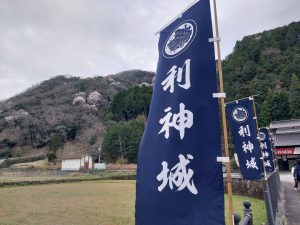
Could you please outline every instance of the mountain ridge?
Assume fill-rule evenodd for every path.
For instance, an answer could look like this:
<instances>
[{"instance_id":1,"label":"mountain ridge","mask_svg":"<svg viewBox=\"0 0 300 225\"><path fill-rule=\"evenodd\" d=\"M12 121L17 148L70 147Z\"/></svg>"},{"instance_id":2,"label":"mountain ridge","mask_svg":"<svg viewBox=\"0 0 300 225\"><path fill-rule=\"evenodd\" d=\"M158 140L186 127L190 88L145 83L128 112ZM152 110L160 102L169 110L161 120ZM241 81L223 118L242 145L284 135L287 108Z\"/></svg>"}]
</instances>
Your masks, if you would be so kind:
<instances>
[{"instance_id":1,"label":"mountain ridge","mask_svg":"<svg viewBox=\"0 0 300 225\"><path fill-rule=\"evenodd\" d=\"M0 151L13 149L12 156L22 156L30 153L32 149L38 149L46 153L49 143L56 138L58 134L64 137L66 141L66 148L64 148L64 154L71 152L76 150L76 146L81 149L78 153L87 151L87 148L93 149L90 152L95 152L99 145L99 139L103 134L105 128L101 120L101 118L109 106L114 96L121 91L140 84L144 82L151 85L155 73L139 70L130 70L103 77L99 76L91 78L67 77L59 75L44 81L28 89L22 93L14 96L0 103Z\"/></svg>"}]
</instances>

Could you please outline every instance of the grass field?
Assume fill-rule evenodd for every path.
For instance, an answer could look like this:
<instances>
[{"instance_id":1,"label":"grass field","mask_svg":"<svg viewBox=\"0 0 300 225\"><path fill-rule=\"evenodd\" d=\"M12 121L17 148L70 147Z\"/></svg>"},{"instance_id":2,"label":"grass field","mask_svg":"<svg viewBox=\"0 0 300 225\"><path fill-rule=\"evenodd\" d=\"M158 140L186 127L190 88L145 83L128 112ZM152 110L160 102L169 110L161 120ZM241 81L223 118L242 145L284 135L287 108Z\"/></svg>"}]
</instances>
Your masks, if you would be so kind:
<instances>
[{"instance_id":1,"label":"grass field","mask_svg":"<svg viewBox=\"0 0 300 225\"><path fill-rule=\"evenodd\" d=\"M126 180L127 179L133 179L136 174L135 170L119 171L108 171L110 170L98 171L90 174L86 173L80 173L78 172L62 174L51 173L51 171L43 170L30 170L32 171L24 170L20 170L16 172L0 172L0 186L11 186L14 184L22 186L26 185L26 182L37 181L42 181L45 183L50 180L51 181L57 181L62 180L69 181L84 180L82 181L105 180L114 180L114 178L122 179Z\"/></svg>"},{"instance_id":2,"label":"grass field","mask_svg":"<svg viewBox=\"0 0 300 225\"><path fill-rule=\"evenodd\" d=\"M26 186L22 187L0 188L0 225L94 225L134 225L135 181L89 181L87 182ZM254 216L254 224L261 224L266 220L264 202L260 200L248 198L251 202ZM247 198L239 196L234 196L234 209L242 215L242 202Z\"/></svg>"}]
</instances>

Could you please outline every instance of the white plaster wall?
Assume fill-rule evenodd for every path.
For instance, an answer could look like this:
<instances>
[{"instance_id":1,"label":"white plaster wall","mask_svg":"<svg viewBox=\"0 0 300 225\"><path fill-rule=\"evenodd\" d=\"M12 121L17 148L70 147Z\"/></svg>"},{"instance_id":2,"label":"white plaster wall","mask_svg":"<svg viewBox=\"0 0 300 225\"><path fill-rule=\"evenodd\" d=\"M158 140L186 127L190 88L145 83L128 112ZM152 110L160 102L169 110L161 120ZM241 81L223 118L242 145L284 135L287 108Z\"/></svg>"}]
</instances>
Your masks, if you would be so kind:
<instances>
[{"instance_id":1,"label":"white plaster wall","mask_svg":"<svg viewBox=\"0 0 300 225\"><path fill-rule=\"evenodd\" d=\"M96 169L101 170L106 169L106 164L104 163L95 163L94 165L94 169Z\"/></svg>"},{"instance_id":2,"label":"white plaster wall","mask_svg":"<svg viewBox=\"0 0 300 225\"><path fill-rule=\"evenodd\" d=\"M82 160L78 159L65 159L63 160L62 161L62 170L77 171L79 171L80 167L80 161Z\"/></svg>"}]
</instances>

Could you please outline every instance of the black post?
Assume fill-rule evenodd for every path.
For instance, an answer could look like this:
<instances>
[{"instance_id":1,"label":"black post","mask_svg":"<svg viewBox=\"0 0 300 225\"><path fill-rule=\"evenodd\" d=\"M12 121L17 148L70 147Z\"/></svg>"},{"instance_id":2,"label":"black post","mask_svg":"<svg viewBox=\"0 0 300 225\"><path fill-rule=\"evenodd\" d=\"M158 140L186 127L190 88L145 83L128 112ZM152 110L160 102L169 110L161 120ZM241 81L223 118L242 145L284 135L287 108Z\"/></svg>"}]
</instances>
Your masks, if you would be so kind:
<instances>
[{"instance_id":1,"label":"black post","mask_svg":"<svg viewBox=\"0 0 300 225\"><path fill-rule=\"evenodd\" d=\"M245 201L243 202L244 208L244 217L249 217L249 220L248 225L253 225L253 216L252 211L250 207L251 207L251 203L249 201Z\"/></svg>"},{"instance_id":2,"label":"black post","mask_svg":"<svg viewBox=\"0 0 300 225\"><path fill-rule=\"evenodd\" d=\"M234 214L234 225L239 225L239 223L241 220L241 216L239 214L235 213Z\"/></svg>"}]
</instances>

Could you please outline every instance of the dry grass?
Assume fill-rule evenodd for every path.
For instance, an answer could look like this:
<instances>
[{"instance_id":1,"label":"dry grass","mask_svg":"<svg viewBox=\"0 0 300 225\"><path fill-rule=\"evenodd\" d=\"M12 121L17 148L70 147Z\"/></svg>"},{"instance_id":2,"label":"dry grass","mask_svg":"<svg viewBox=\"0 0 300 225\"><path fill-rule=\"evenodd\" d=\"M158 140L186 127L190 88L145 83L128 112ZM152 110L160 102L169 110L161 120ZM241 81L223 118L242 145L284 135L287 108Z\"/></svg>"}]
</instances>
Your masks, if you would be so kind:
<instances>
[{"instance_id":1,"label":"dry grass","mask_svg":"<svg viewBox=\"0 0 300 225\"><path fill-rule=\"evenodd\" d=\"M64 182L71 181L80 181L109 180L113 180L117 177L124 180L132 179L136 174L135 170L121 171L111 171L105 170L101 171L97 171L91 174L75 172L63 174L60 173L60 171L50 170L20 170L16 171L12 170L13 171L0 171L0 186L5 186L20 185L22 186L30 184L31 181L46 181L43 183L47 184L47 180L48 181L64 180Z\"/></svg>"},{"instance_id":2,"label":"dry grass","mask_svg":"<svg viewBox=\"0 0 300 225\"><path fill-rule=\"evenodd\" d=\"M62 184L58 184L31 186L22 187L4 188L0 188L0 225L7 225L73 225L134 225L134 219L135 187L135 181L95 181L93 182L86 182ZM259 200L249 199L253 203L254 217L255 219L254 224L261 224L265 219L265 214L262 218L258 218L258 214L264 214L263 202ZM235 196L234 200L235 208L242 210L242 202L246 197Z\"/></svg>"},{"instance_id":3,"label":"dry grass","mask_svg":"<svg viewBox=\"0 0 300 225\"><path fill-rule=\"evenodd\" d=\"M10 168L15 169L60 169L61 167L61 162L59 162L54 165L53 163L49 163L47 159L43 160L40 160L32 162L24 163L15 164L11 166L10 167Z\"/></svg>"},{"instance_id":4,"label":"dry grass","mask_svg":"<svg viewBox=\"0 0 300 225\"><path fill-rule=\"evenodd\" d=\"M108 182L102 181L100 182L94 182L74 183L55 185L31 186L24 187L6 188L0 189L0 224L23 225L39 225L43 224L48 225L58 224L71 225L126 225L130 225L134 224L133 220L134 208L134 199L135 181L112 181Z\"/></svg>"}]
</instances>

